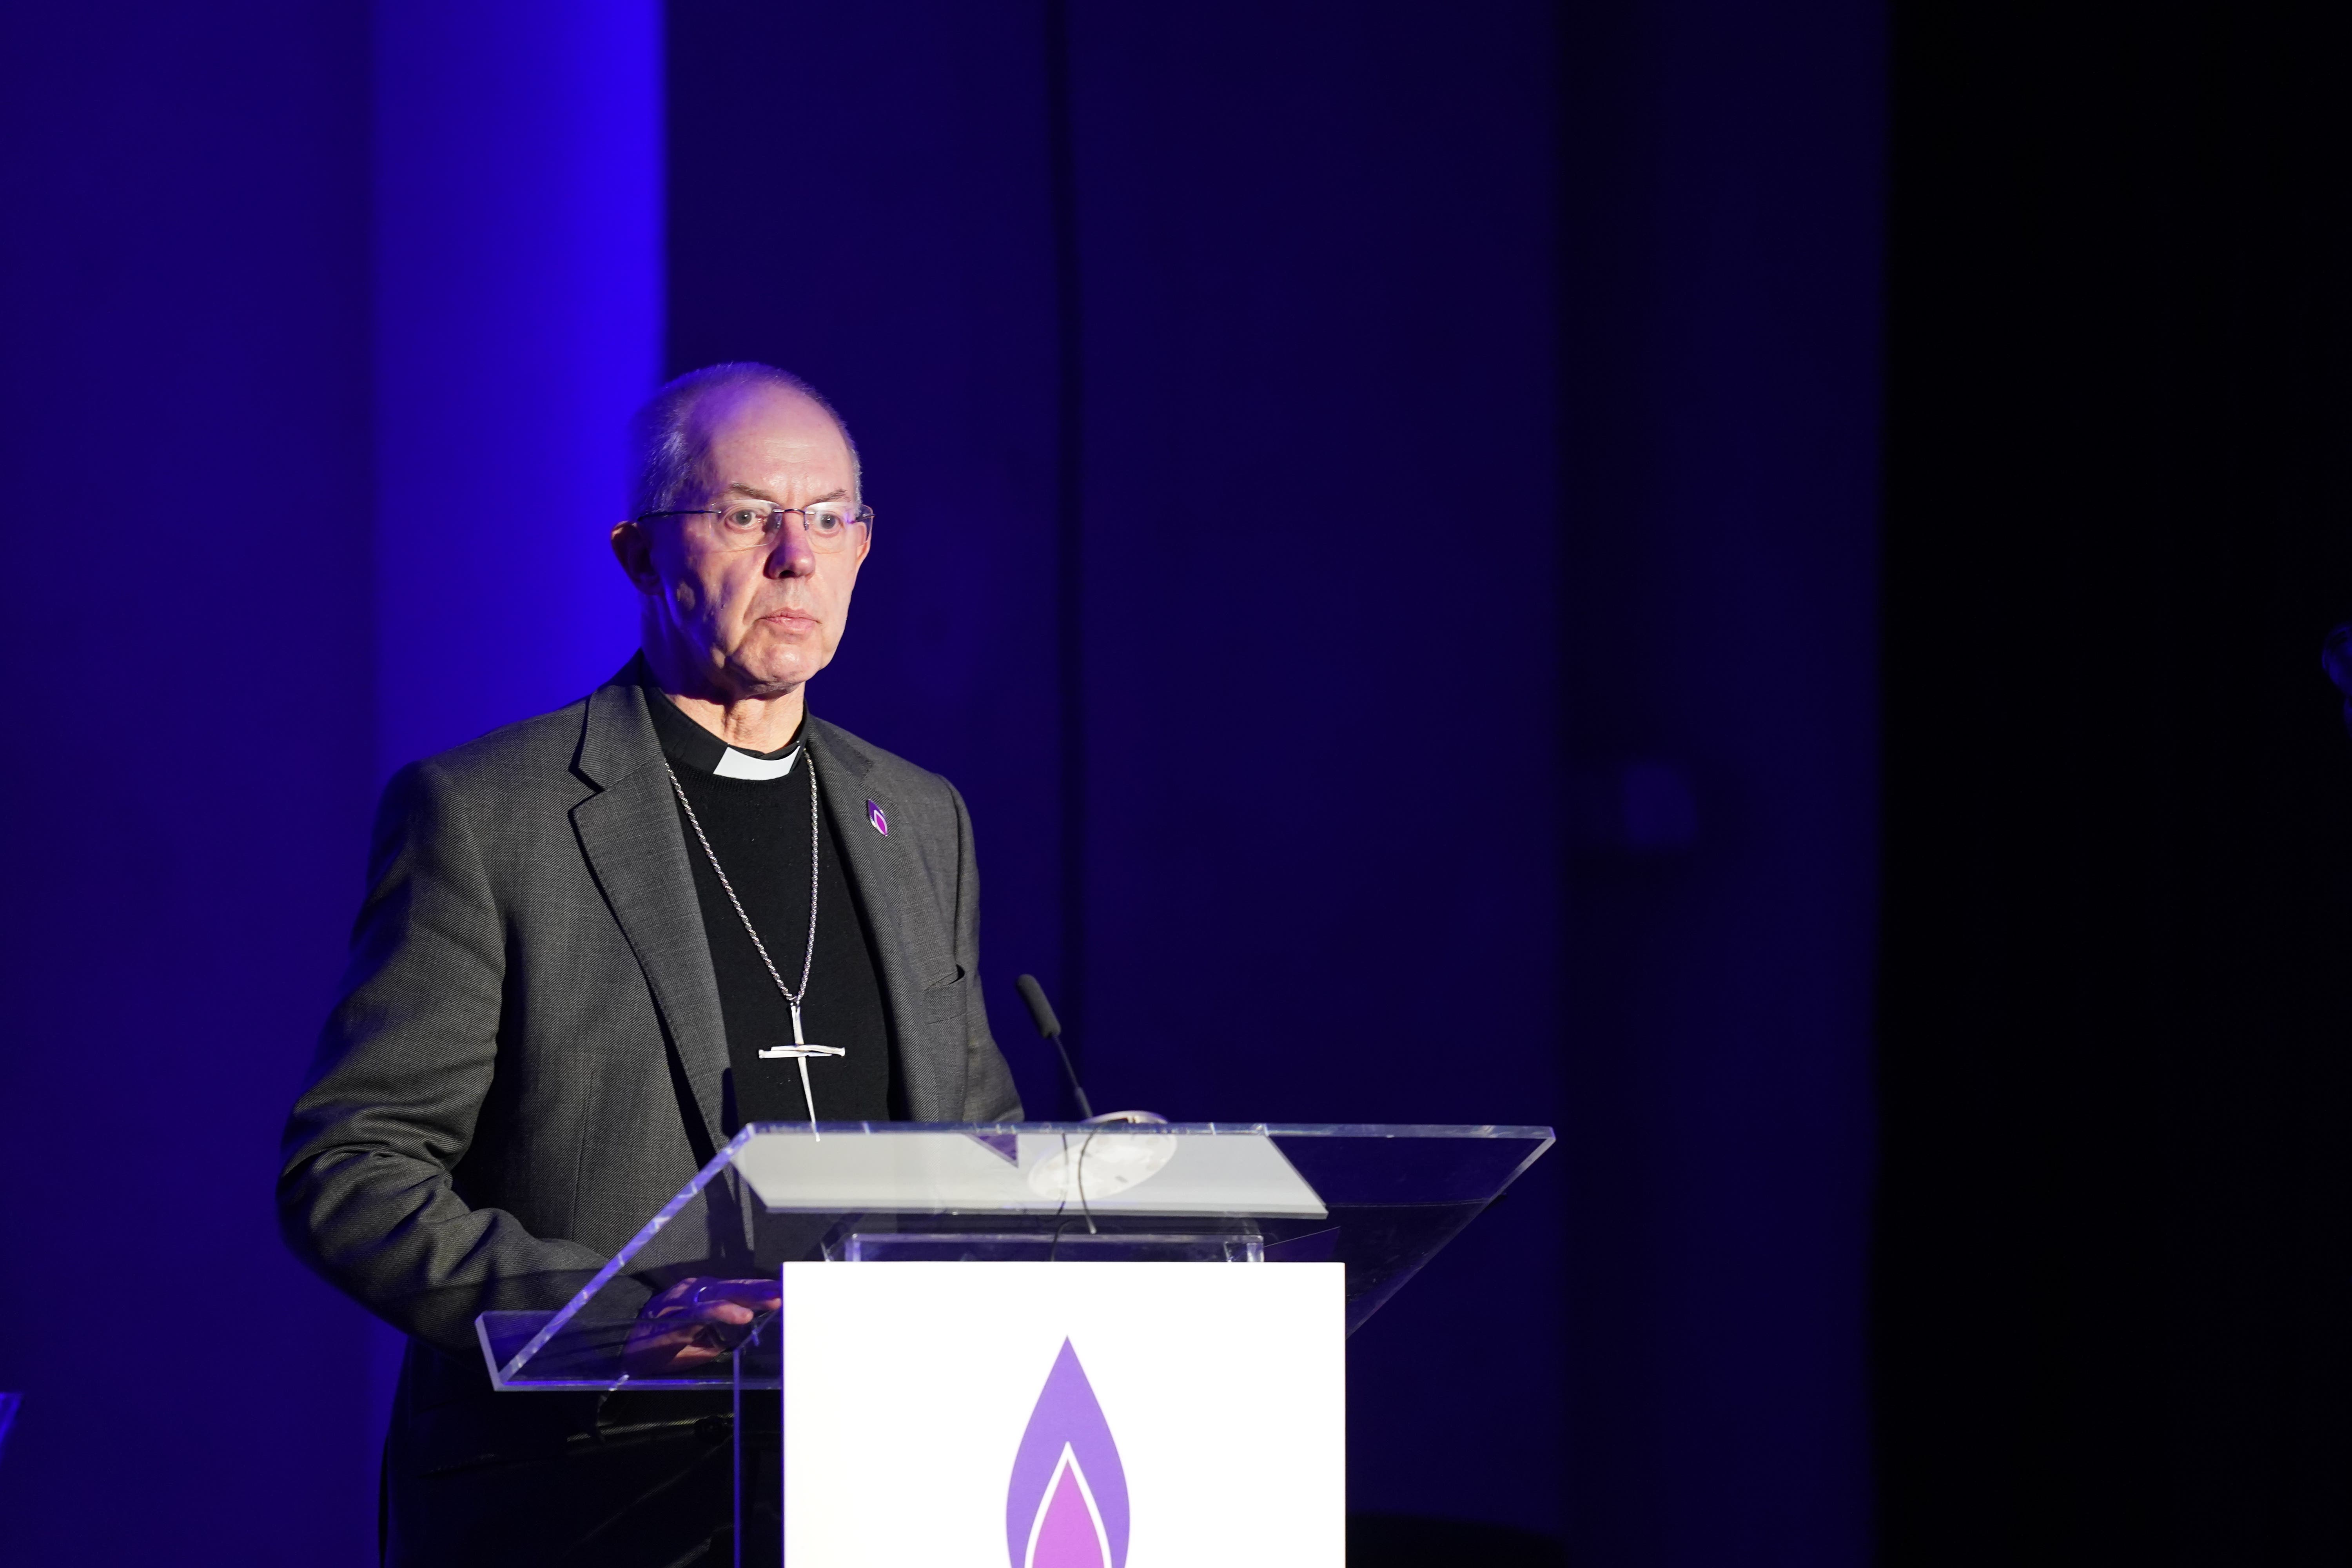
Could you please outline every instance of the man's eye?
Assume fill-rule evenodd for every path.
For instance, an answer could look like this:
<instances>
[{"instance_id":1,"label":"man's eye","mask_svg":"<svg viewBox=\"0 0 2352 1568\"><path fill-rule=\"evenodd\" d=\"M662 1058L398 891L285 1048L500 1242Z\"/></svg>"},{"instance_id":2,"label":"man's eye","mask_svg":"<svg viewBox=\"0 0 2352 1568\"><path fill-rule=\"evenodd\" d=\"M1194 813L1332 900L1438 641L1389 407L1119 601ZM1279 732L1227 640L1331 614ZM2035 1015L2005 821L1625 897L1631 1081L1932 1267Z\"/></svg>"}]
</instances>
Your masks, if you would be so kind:
<instances>
[{"instance_id":1,"label":"man's eye","mask_svg":"<svg viewBox=\"0 0 2352 1568\"><path fill-rule=\"evenodd\" d=\"M807 528L812 533L824 535L836 533L847 526L847 520L845 514L831 510L812 510L806 513Z\"/></svg>"},{"instance_id":2,"label":"man's eye","mask_svg":"<svg viewBox=\"0 0 2352 1568\"><path fill-rule=\"evenodd\" d=\"M740 508L728 510L723 517L725 526L731 530L744 531L757 531L764 528L767 519L766 509Z\"/></svg>"}]
</instances>

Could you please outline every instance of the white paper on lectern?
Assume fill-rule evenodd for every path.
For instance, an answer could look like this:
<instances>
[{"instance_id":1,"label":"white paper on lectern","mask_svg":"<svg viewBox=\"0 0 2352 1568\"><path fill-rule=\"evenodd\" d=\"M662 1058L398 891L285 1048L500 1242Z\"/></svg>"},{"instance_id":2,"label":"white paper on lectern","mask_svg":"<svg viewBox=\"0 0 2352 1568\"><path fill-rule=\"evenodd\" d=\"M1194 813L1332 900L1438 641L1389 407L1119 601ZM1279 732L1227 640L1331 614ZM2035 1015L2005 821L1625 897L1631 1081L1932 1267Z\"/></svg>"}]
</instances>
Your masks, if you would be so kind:
<instances>
[{"instance_id":1,"label":"white paper on lectern","mask_svg":"<svg viewBox=\"0 0 2352 1568\"><path fill-rule=\"evenodd\" d=\"M1343 1568L1345 1523L1343 1268L1338 1264L891 1262L785 1264L782 1274L785 1560L790 1568L1008 1568L1007 1509L1016 1453L1066 1339L1116 1443L1129 1520L1126 1568L1188 1568L1192 1565Z\"/></svg>"},{"instance_id":2,"label":"white paper on lectern","mask_svg":"<svg viewBox=\"0 0 2352 1568\"><path fill-rule=\"evenodd\" d=\"M1171 1132L1005 1133L992 1143L968 1132L923 1130L819 1137L794 1132L755 1136L737 1153L735 1167L771 1210L814 1212L1054 1212L1076 1205L1076 1184L1056 1179L1064 1170L1083 1171L1088 1159L1100 1175L1087 1195L1088 1206L1104 1213L1323 1217L1325 1206L1268 1135L1243 1132L1186 1137ZM1119 1156L1143 1152L1155 1155L1143 1180L1135 1180L1138 1165Z\"/></svg>"}]
</instances>

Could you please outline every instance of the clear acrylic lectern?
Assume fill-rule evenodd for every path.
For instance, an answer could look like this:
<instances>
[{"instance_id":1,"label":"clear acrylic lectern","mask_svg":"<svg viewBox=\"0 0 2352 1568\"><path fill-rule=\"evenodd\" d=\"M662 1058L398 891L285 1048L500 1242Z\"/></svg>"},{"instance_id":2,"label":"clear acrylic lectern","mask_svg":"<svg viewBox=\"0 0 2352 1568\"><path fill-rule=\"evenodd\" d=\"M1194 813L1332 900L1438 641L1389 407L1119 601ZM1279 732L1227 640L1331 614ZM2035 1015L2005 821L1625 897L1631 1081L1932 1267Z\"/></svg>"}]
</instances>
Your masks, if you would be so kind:
<instances>
[{"instance_id":1,"label":"clear acrylic lectern","mask_svg":"<svg viewBox=\"0 0 2352 1568\"><path fill-rule=\"evenodd\" d=\"M1016 1262L1337 1263L1343 1266L1346 1328L1351 1333L1551 1145L1547 1127L1111 1123L958 1125L894 1123L761 1124L744 1129L560 1310L484 1311L476 1325L493 1384L501 1391L663 1389L730 1392L740 1404L747 1393L780 1387L779 1336L759 1322L730 1331L727 1352L693 1365L647 1364L630 1347L643 1334L639 1312L659 1292L687 1278L775 1279L785 1263Z\"/></svg>"}]
</instances>

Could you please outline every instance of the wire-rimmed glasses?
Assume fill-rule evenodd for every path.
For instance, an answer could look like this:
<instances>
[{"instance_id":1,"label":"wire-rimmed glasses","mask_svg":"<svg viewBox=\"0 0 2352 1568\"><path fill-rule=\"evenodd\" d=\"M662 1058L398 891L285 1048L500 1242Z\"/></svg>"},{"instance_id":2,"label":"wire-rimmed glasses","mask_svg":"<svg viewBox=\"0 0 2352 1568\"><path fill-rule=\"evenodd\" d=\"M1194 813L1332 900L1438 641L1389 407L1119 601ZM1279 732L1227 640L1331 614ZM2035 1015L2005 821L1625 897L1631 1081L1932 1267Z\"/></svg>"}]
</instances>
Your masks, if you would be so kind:
<instances>
[{"instance_id":1,"label":"wire-rimmed glasses","mask_svg":"<svg viewBox=\"0 0 2352 1568\"><path fill-rule=\"evenodd\" d=\"M844 502L819 502L805 508L789 508L761 501L735 501L722 507L670 510L644 513L635 521L641 522L658 517L708 516L716 520L709 529L713 538L725 550L756 549L772 542L788 516L797 518L813 551L826 552L841 551L860 527L870 540L875 520L872 507Z\"/></svg>"}]
</instances>

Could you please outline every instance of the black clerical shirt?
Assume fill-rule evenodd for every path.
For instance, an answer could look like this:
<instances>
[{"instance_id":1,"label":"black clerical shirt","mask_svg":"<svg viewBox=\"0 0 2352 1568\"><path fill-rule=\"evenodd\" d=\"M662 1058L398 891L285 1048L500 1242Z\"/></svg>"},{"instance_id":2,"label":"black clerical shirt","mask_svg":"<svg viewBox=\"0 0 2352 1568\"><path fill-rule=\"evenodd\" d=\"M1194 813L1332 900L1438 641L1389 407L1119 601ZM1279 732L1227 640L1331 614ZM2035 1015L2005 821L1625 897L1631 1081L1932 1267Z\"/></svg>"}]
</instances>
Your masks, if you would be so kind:
<instances>
[{"instance_id":1,"label":"black clerical shirt","mask_svg":"<svg viewBox=\"0 0 2352 1568\"><path fill-rule=\"evenodd\" d=\"M726 777L714 773L730 749L648 684L646 695L663 749L715 853L785 984L798 990L809 931L810 765L799 734L780 752L738 754L769 762L793 755L791 771L774 780ZM902 1120L885 1005L866 922L851 888L828 813L821 813L815 952L801 1016L807 1043L845 1047L846 1056L808 1058L810 1079L820 1121ZM747 1122L808 1120L797 1061L790 1058L760 1059L758 1050L793 1044L792 1015L681 808L678 813L719 993L730 1058L725 1117L728 1136Z\"/></svg>"}]
</instances>

